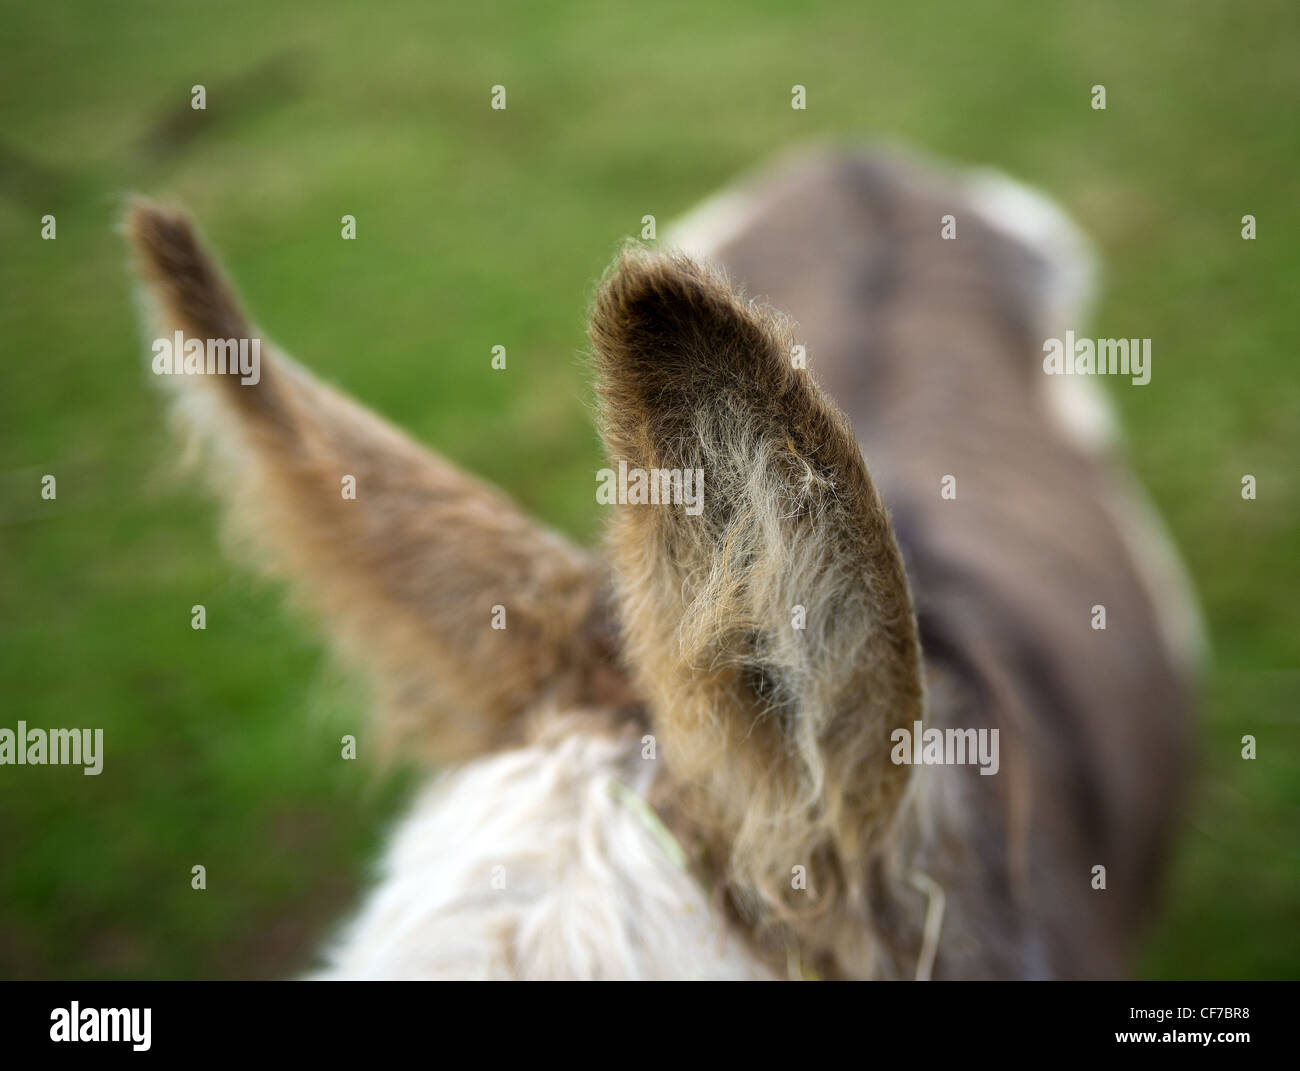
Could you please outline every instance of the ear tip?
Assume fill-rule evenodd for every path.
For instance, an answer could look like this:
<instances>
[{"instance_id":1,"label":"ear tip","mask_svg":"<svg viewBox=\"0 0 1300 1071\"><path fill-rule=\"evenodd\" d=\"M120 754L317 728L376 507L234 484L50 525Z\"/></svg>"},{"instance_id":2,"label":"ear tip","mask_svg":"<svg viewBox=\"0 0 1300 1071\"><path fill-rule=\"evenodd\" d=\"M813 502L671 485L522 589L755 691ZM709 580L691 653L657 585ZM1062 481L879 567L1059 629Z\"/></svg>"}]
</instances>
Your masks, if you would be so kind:
<instances>
[{"instance_id":1,"label":"ear tip","mask_svg":"<svg viewBox=\"0 0 1300 1071\"><path fill-rule=\"evenodd\" d=\"M136 269L150 291L159 299L161 319L201 336L211 338L247 338L251 330L215 259L207 252L189 215L182 209L135 197L128 204L122 228L137 255Z\"/></svg>"},{"instance_id":2,"label":"ear tip","mask_svg":"<svg viewBox=\"0 0 1300 1071\"><path fill-rule=\"evenodd\" d=\"M617 260L599 288L596 301L596 316L614 322L638 310L649 312L656 306L666 307L689 297L691 291L701 288L708 281L702 268L683 254L671 254L653 251L633 243L624 246Z\"/></svg>"},{"instance_id":3,"label":"ear tip","mask_svg":"<svg viewBox=\"0 0 1300 1071\"><path fill-rule=\"evenodd\" d=\"M654 414L659 421L714 405L723 394L742 391L756 407L789 391L792 374L783 356L789 345L789 324L773 310L748 302L723 272L677 251L661 252L632 244L626 245L597 292L590 329L603 412L618 426Z\"/></svg>"},{"instance_id":4,"label":"ear tip","mask_svg":"<svg viewBox=\"0 0 1300 1071\"><path fill-rule=\"evenodd\" d=\"M150 266L161 268L176 261L181 255L192 256L198 249L198 238L192 221L186 212L178 208L166 205L141 196L135 196L128 201L123 228L131 244Z\"/></svg>"},{"instance_id":5,"label":"ear tip","mask_svg":"<svg viewBox=\"0 0 1300 1071\"><path fill-rule=\"evenodd\" d=\"M626 245L598 288L593 309L590 334L601 358L632 359L646 351L707 338L755 341L753 331L776 328L776 319L751 306L721 271L697 261L680 251L660 252L632 243Z\"/></svg>"},{"instance_id":6,"label":"ear tip","mask_svg":"<svg viewBox=\"0 0 1300 1071\"><path fill-rule=\"evenodd\" d=\"M156 229L183 227L189 229L191 225L188 217L183 210L141 195L133 195L126 201L126 225L130 234L144 233Z\"/></svg>"}]
</instances>

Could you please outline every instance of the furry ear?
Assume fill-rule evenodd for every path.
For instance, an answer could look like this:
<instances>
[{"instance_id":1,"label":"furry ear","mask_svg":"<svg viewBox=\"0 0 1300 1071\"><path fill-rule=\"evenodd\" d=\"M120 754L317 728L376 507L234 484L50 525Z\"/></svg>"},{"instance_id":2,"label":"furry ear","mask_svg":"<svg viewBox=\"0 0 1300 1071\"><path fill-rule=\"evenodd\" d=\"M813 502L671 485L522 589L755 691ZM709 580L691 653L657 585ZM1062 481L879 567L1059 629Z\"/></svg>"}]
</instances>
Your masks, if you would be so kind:
<instances>
[{"instance_id":1,"label":"furry ear","mask_svg":"<svg viewBox=\"0 0 1300 1071\"><path fill-rule=\"evenodd\" d=\"M260 376L254 384L238 374L174 376L179 414L215 446L215 477L236 522L311 607L322 614L335 638L375 680L391 726L414 730L437 758L457 758L505 743L518 731L518 714L548 701L578 706L608 697L596 694L614 682L612 623L602 594L606 570L599 562L529 519L504 497L404 436L377 416L324 385L287 358L262 346ZM260 340L184 214L139 202L130 211L126 228L153 300L156 328L198 339ZM355 497L344 497L344 477L354 479Z\"/></svg>"},{"instance_id":2,"label":"furry ear","mask_svg":"<svg viewBox=\"0 0 1300 1071\"><path fill-rule=\"evenodd\" d=\"M612 553L620 590L626 656L651 712L671 780L724 858L729 878L750 906L789 919L835 890L855 900L863 894L866 855L888 824L906 784L907 768L890 763L890 732L921 717L922 684L913 607L896 541L849 424L793 358L793 341L786 325L771 311L745 302L723 278L687 259L627 250L597 293L592 321L604 439L611 458L645 470L699 470L703 476L703 511L694 517L680 505L620 505L612 530ZM790 893L793 866L808 866L812 896Z\"/></svg>"}]
</instances>

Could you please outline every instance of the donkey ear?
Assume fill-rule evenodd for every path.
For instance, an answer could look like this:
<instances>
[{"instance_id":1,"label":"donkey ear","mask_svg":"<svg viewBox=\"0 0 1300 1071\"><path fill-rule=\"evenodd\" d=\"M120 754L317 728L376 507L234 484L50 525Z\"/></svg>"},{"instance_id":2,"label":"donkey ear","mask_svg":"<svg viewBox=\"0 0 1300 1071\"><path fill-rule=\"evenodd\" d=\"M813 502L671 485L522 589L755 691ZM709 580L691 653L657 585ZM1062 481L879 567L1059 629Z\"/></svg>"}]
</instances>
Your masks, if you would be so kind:
<instances>
[{"instance_id":1,"label":"donkey ear","mask_svg":"<svg viewBox=\"0 0 1300 1071\"><path fill-rule=\"evenodd\" d=\"M242 534L325 620L335 638L374 678L391 726L414 730L437 758L456 758L506 742L518 728L518 714L542 701L582 704L610 679L611 644L600 563L523 515L510 501L407 438L382 419L314 379L296 363L262 348L259 377L235 374L175 376L179 416L212 443L213 475ZM183 214L139 202L126 223L152 301L157 329L200 339L259 340L224 279Z\"/></svg>"},{"instance_id":2,"label":"donkey ear","mask_svg":"<svg viewBox=\"0 0 1300 1071\"><path fill-rule=\"evenodd\" d=\"M677 505L622 505L612 530L612 551L620 588L626 656L650 708L672 781L690 795L728 857L733 883L788 916L791 866L810 862L821 871L813 880L861 892L863 854L892 816L906 781L905 768L890 763L890 733L921 715L922 691L915 617L901 559L890 525L847 421L792 359L793 339L775 313L744 301L724 279L687 259L627 251L597 293L592 324L605 443L612 458L638 469L698 470L703 478L703 510L696 516Z\"/></svg>"}]
</instances>

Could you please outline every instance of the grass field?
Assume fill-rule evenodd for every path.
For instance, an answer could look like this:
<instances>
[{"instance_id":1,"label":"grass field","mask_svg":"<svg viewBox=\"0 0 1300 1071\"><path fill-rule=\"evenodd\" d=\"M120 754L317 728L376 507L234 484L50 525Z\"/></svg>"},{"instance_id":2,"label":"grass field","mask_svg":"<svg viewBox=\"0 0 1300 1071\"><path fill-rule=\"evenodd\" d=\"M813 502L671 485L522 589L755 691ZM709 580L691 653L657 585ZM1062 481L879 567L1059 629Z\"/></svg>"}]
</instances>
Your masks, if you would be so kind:
<instances>
[{"instance_id":1,"label":"grass field","mask_svg":"<svg viewBox=\"0 0 1300 1071\"><path fill-rule=\"evenodd\" d=\"M1163 916L1142 963L1152 978L1300 976L1300 518L1297 345L1300 11L1293 3L887 4L680 2L646 5L384 3L5 3L0 23L0 726L103 726L105 774L0 767L0 974L5 977L277 977L296 971L361 890L376 845L413 785L413 771L338 761L338 736L363 724L364 693L328 661L309 626L222 556L213 507L178 471L145 355L116 221L127 191L177 197L196 214L267 332L298 358L568 532L591 540L599 527L591 474L599 462L582 368L586 300L618 242L650 212L662 223L761 159L810 137L899 142L954 160L994 165L1053 194L1096 239L1108 271L1095 322L1101 332L1154 338L1154 379L1144 390L1112 390L1128 430L1132 460L1182 547L1203 598L1216 655L1206 688L1198 784ZM509 372L489 372L489 348L507 345ZM207 87L207 112L188 110L194 83ZM507 86L508 109L489 110L491 85ZM339 240L343 214L357 216L358 240ZM207 892L190 890L193 864L207 866ZM1258 500L1241 500L1242 474L1258 477ZM190 607L207 606L207 631L190 629ZM1239 757L1243 733L1258 737L1258 759ZM793 84L807 86L807 111L789 107ZM43 474L57 475L57 500L39 497ZM39 238L44 214L57 216L57 240ZM1107 86L1107 110L1089 107L1095 83ZM1239 234L1246 213L1259 221L1255 242Z\"/></svg>"}]
</instances>

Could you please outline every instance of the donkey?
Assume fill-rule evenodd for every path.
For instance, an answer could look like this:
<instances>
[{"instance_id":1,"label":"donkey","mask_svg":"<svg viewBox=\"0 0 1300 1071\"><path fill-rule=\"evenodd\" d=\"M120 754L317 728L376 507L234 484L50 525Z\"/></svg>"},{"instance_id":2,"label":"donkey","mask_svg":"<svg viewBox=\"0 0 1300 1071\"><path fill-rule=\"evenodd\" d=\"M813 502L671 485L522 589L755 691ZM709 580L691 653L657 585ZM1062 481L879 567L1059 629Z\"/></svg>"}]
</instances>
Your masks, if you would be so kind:
<instances>
[{"instance_id":1,"label":"donkey","mask_svg":"<svg viewBox=\"0 0 1300 1071\"><path fill-rule=\"evenodd\" d=\"M1046 200L998 176L962 173L898 156L825 147L781 160L687 215L659 252L629 244L597 287L590 328L601 434L610 459L644 472L701 471L704 508L630 502L614 506L604 551L582 550L265 345L257 382L234 374L172 377L180 422L213 446L209 466L233 520L372 681L383 727L439 769L392 837L377 890L328 950L319 978L1098 978L1124 975L1154 901L1185 778L1200 625L1176 556L1119 457L1112 420L1091 382L1043 374L1043 339L1079 324L1091 277L1090 252L1076 229ZM261 339L183 212L138 200L127 217L153 329L204 341ZM997 740L997 764L932 760L931 731L947 741Z\"/></svg>"}]
</instances>

